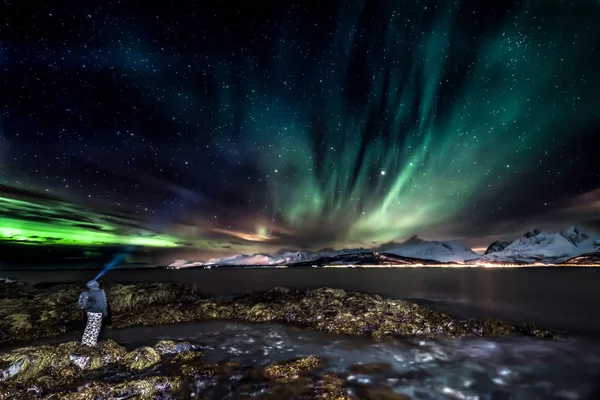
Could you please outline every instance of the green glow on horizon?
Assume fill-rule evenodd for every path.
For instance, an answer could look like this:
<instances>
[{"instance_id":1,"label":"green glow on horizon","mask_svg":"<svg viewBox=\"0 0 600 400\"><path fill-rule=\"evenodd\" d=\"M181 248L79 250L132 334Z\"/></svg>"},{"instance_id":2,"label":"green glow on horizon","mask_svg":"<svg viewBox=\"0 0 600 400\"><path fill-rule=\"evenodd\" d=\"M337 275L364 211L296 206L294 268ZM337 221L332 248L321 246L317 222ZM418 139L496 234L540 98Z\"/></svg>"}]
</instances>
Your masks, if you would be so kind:
<instances>
[{"instance_id":1,"label":"green glow on horizon","mask_svg":"<svg viewBox=\"0 0 600 400\"><path fill-rule=\"evenodd\" d=\"M118 218L113 218L112 222L105 216L86 211L67 203L53 202L46 204L40 204L0 196L0 208L3 212L0 216L0 242L35 245L92 246L130 245L149 247L179 247L178 241L174 238L164 235L156 235L141 229L123 228Z\"/></svg>"}]
</instances>

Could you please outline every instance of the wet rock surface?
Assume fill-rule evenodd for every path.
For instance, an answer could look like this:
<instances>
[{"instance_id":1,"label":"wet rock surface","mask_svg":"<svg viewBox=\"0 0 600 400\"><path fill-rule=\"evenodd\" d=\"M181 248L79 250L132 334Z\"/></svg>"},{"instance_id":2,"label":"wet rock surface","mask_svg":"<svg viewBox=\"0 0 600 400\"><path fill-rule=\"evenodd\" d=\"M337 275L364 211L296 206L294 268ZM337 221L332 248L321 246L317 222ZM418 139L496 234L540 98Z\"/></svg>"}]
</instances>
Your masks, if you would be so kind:
<instances>
[{"instance_id":1,"label":"wet rock surface","mask_svg":"<svg viewBox=\"0 0 600 400\"><path fill-rule=\"evenodd\" d=\"M0 399L252 399L423 399L490 398L531 399L592 398L600 375L600 345L579 342L569 339L557 341L523 337L494 338L468 337L455 339L393 338L375 341L370 338L339 335L277 324L253 324L216 321L172 326L158 335L148 328L128 328L129 341L123 336L115 335L122 343L103 341L94 348L83 347L76 342L24 347L0 354Z\"/></svg>"},{"instance_id":2,"label":"wet rock surface","mask_svg":"<svg viewBox=\"0 0 600 400\"><path fill-rule=\"evenodd\" d=\"M75 328L82 330L84 325L84 313L78 308L77 300L81 291L85 290L85 283L77 284L64 284L54 285L39 289L20 282L0 280L0 344L15 341L22 341L59 335ZM116 315L134 312L158 305L181 303L197 297L195 288L167 283L138 283L134 284L107 284L105 288L112 312Z\"/></svg>"},{"instance_id":3,"label":"wet rock surface","mask_svg":"<svg viewBox=\"0 0 600 400\"><path fill-rule=\"evenodd\" d=\"M235 362L212 363L203 361L201 352L186 350L195 346L161 341L150 347L142 347L129 352L112 341L105 341L92 348L83 346L74 341L55 346L43 346L19 348L0 356L0 399L120 399L133 397L143 399L166 398L219 398L219 392L227 390L238 398L251 397L274 398L287 394L304 398L350 398L343 388L343 380L333 375L315 375L323 366L322 359L312 356L267 365L259 368L245 367Z\"/></svg>"},{"instance_id":4,"label":"wet rock surface","mask_svg":"<svg viewBox=\"0 0 600 400\"><path fill-rule=\"evenodd\" d=\"M381 338L392 336L499 336L520 335L550 338L556 338L562 335L532 325L514 326L497 319L483 319L464 321L454 319L442 313L431 310L403 300L383 299L379 296L328 288L305 291L293 291L283 288L277 288L265 293L257 293L231 298L201 299L176 307L170 304L152 307L142 314L126 313L114 316L115 327L125 327L138 324L145 325L158 325L168 323L213 320L233 320L259 323L270 322L287 323L333 333Z\"/></svg>"},{"instance_id":5,"label":"wet rock surface","mask_svg":"<svg viewBox=\"0 0 600 400\"><path fill-rule=\"evenodd\" d=\"M514 326L496 319L483 319L462 321L404 300L384 299L379 296L328 288L304 291L291 291L285 288L277 288L264 293L254 293L231 298L202 298L193 287L167 283L137 283L133 284L104 284L112 311L113 327L120 328L138 325L150 326L195 321L218 320L232 320L252 322L272 322L287 323L326 332L382 338L392 336L494 336L521 335L550 338L556 338L562 335L532 325ZM77 298L84 285L70 284L56 285L38 289L16 282L0 283L0 344L14 341L56 336L75 329L83 329L84 313L77 308Z\"/></svg>"},{"instance_id":6,"label":"wet rock surface","mask_svg":"<svg viewBox=\"0 0 600 400\"><path fill-rule=\"evenodd\" d=\"M224 358L206 357L207 348L197 343L171 339L126 348L113 341L103 341L95 348L84 347L74 342L15 348L0 355L0 399L64 399L186 398L219 399L223 398L302 399L399 399L416 398L441 398L400 391L402 386L432 380L432 374L419 369L400 373L387 361L354 362L341 368L329 369L331 362L317 355L296 352L281 353L280 344L256 345L273 339L270 332L267 338L257 337L233 350ZM328 288L305 291L292 291L282 288L230 298L204 298L192 287L167 283L104 284L113 314L113 329L140 326L172 325L174 330L182 323L197 321L233 321L260 323L262 327L275 323L349 337L358 337L373 344L390 338L423 339L473 337L511 337L560 338L559 334L530 325L514 326L500 320L488 319L462 321L403 300L384 299L379 296ZM84 315L77 307L77 298L85 284L65 284L37 288L14 281L1 281L0 286L0 344L51 337L83 329ZM241 359L246 345L253 347L251 359ZM237 340L235 335L224 340L222 348ZM435 352L417 361L436 359Z\"/></svg>"}]
</instances>

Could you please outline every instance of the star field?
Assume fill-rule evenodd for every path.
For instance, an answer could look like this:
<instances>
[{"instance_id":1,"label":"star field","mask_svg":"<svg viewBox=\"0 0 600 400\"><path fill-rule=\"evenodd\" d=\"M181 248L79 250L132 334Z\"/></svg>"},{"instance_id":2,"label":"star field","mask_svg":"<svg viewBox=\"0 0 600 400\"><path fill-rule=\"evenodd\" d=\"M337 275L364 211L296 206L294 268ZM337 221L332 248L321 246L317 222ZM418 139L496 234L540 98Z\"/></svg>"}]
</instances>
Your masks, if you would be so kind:
<instances>
[{"instance_id":1,"label":"star field","mask_svg":"<svg viewBox=\"0 0 600 400\"><path fill-rule=\"evenodd\" d=\"M159 236L149 246L191 246L207 252L248 252L268 249L367 246L419 234L428 238L460 238L473 245L536 226L558 226L574 223L599 228L597 202L581 202L600 189L600 25L600 4L596 1L431 1L254 2L250 1L174 2L107 1L103 2L34 2L6 0L0 8L0 185L39 194L20 209L6 194L0 222L5 240L29 240L47 232L52 244L71 241L90 226L73 224L83 213L95 232L113 232L98 242L145 244L128 238L139 236L138 228ZM41 204L53 208L44 196L55 196L72 205L59 205L59 217L37 221L32 213ZM107 209L120 214L119 221L106 222ZM123 231L127 217L136 223ZM67 225L69 237L59 238Z\"/></svg>"}]
</instances>

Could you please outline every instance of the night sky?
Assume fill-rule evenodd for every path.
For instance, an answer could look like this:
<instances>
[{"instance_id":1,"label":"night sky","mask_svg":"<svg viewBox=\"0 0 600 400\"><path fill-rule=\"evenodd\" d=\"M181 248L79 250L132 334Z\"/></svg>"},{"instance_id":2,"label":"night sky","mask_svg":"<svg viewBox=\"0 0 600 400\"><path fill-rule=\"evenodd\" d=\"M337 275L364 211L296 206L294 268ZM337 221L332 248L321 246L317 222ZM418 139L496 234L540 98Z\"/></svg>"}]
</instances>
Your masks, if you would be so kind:
<instances>
[{"instance_id":1,"label":"night sky","mask_svg":"<svg viewBox=\"0 0 600 400\"><path fill-rule=\"evenodd\" d=\"M588 229L600 229L600 4L597 0L487 1L232 1L53 1L3 0L0 11L0 241L52 245L130 244L160 247L188 246L200 256L305 248L372 246L417 235L427 239L458 239L474 247L486 246L493 239L517 236L532 228L563 229L572 224Z\"/></svg>"}]
</instances>

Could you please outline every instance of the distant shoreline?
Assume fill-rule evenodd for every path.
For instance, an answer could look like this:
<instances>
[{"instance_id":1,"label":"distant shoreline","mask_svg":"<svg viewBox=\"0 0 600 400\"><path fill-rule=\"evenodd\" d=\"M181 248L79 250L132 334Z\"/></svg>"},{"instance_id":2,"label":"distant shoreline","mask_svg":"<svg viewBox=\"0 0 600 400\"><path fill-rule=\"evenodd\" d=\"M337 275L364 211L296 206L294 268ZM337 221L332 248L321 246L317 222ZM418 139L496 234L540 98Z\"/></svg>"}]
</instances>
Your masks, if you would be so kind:
<instances>
[{"instance_id":1,"label":"distant shoreline","mask_svg":"<svg viewBox=\"0 0 600 400\"><path fill-rule=\"evenodd\" d=\"M182 267L171 267L164 265L145 263L145 264L121 266L112 269L122 271L148 269L183 270L200 269L204 270L215 269L286 269L360 269L387 268L399 268L414 269L418 268L431 269L439 268L448 269L456 268L460 269L469 268L494 269L515 268L600 268L600 264L465 264L461 263L431 264L417 264L379 265L375 264L371 265L322 265L308 266L304 265L300 266L288 265L213 265ZM97 271L101 271L103 267L75 266L61 266L53 265L49 266L37 265L27 266L24 265L20 266L0 266L0 271Z\"/></svg>"}]
</instances>

